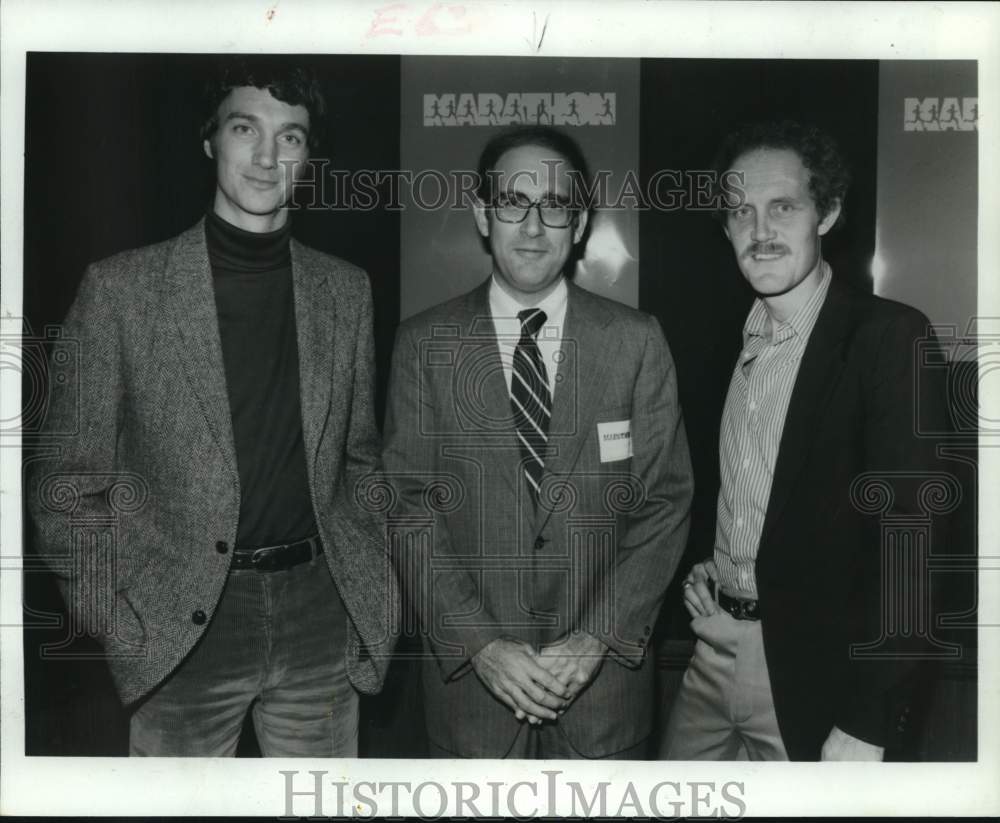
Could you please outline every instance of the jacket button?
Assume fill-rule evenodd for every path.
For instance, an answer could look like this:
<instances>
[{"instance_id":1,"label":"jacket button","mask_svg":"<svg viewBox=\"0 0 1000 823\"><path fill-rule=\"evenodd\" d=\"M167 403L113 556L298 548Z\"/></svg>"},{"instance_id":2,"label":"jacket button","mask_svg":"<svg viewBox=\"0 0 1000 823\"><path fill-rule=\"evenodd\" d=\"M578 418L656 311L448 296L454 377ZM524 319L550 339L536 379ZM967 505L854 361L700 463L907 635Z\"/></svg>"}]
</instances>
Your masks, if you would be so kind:
<instances>
[{"instance_id":1,"label":"jacket button","mask_svg":"<svg viewBox=\"0 0 1000 823\"><path fill-rule=\"evenodd\" d=\"M539 550L543 548L545 543L545 539L541 537L537 537L534 542L534 549Z\"/></svg>"},{"instance_id":2,"label":"jacket button","mask_svg":"<svg viewBox=\"0 0 1000 823\"><path fill-rule=\"evenodd\" d=\"M226 554L229 550L228 542L220 540L215 545L216 551L220 554Z\"/></svg>"},{"instance_id":3,"label":"jacket button","mask_svg":"<svg viewBox=\"0 0 1000 823\"><path fill-rule=\"evenodd\" d=\"M651 627L647 624L644 628L644 634L648 636L651 632Z\"/></svg>"},{"instance_id":4,"label":"jacket button","mask_svg":"<svg viewBox=\"0 0 1000 823\"><path fill-rule=\"evenodd\" d=\"M192 622L197 625L203 625L206 621L207 617L204 611L200 610L196 610L192 615Z\"/></svg>"}]
</instances>

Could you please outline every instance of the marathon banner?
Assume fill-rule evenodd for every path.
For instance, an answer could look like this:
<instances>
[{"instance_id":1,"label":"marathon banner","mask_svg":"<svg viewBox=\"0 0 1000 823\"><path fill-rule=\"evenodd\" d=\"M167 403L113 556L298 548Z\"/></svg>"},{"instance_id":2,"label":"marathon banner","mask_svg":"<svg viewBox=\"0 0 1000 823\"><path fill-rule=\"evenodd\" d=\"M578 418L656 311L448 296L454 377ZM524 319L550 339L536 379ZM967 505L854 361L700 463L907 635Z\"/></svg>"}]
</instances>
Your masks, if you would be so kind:
<instances>
[{"instance_id":1,"label":"marathon banner","mask_svg":"<svg viewBox=\"0 0 1000 823\"><path fill-rule=\"evenodd\" d=\"M474 94L468 93L424 94L424 126L455 126L522 125L527 124L609 126L615 125L616 96L614 92L574 92L570 93L509 93L503 96L496 93Z\"/></svg>"},{"instance_id":2,"label":"marathon banner","mask_svg":"<svg viewBox=\"0 0 1000 823\"><path fill-rule=\"evenodd\" d=\"M872 274L875 293L919 308L937 325L954 327L963 334L969 318L977 316L978 148L979 109L976 61L913 61L881 61L879 67L879 104L876 251ZM934 238L933 242L916 242L916 238Z\"/></svg>"},{"instance_id":3,"label":"marathon banner","mask_svg":"<svg viewBox=\"0 0 1000 823\"><path fill-rule=\"evenodd\" d=\"M401 162L408 184L401 193L401 319L476 287L490 275L492 261L477 230L468 201L470 175L474 175L482 148L497 131L516 125L547 125L565 130L579 142L592 172L606 190L619 190L639 166L639 61L635 59L587 59L403 56L401 71ZM594 211L583 257L577 261L574 282L594 292L634 307L638 304L639 223L637 210L626 207Z\"/></svg>"}]
</instances>

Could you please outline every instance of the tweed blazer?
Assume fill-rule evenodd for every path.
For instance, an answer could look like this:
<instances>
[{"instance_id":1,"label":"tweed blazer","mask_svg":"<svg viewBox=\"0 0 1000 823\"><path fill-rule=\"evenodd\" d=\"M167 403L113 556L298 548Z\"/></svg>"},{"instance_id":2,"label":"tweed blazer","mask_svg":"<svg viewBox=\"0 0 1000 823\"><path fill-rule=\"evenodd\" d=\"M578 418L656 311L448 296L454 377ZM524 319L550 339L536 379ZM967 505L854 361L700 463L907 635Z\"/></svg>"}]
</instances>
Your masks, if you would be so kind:
<instances>
[{"instance_id":1,"label":"tweed blazer","mask_svg":"<svg viewBox=\"0 0 1000 823\"><path fill-rule=\"evenodd\" d=\"M205 631L225 585L237 533L240 486L204 225L204 221L169 241L115 255L88 268L63 326L63 337L77 342L79 356L61 372L78 386L78 401L71 402L71 393L54 391L45 425L47 432L60 432L58 453L35 460L28 468L28 508L37 529L37 546L56 574L77 632L93 634L102 642L116 687L125 705L144 696L174 670ZM395 638L398 589L385 549L383 516L359 504L355 489L361 477L377 469L379 442L373 415L374 364L370 286L365 272L348 263L291 241L291 258L300 368L302 424L310 493L327 563L350 618L346 662L351 682L363 693L380 689Z\"/></svg>"},{"instance_id":2,"label":"tweed blazer","mask_svg":"<svg viewBox=\"0 0 1000 823\"><path fill-rule=\"evenodd\" d=\"M611 648L596 677L557 722L571 744L584 756L602 756L626 749L648 736L652 724L654 667L645 654L664 592L677 566L685 544L693 482L671 355L656 319L570 284L540 501L537 509L529 496L488 299L489 281L471 292L403 322L397 334L389 392L383 461L396 496L388 517L401 575L426 637L423 676L428 733L433 743L462 756L503 757L513 744L520 724L478 679L469 660L494 638L515 637L539 647L578 629L593 634Z\"/></svg>"}]
</instances>

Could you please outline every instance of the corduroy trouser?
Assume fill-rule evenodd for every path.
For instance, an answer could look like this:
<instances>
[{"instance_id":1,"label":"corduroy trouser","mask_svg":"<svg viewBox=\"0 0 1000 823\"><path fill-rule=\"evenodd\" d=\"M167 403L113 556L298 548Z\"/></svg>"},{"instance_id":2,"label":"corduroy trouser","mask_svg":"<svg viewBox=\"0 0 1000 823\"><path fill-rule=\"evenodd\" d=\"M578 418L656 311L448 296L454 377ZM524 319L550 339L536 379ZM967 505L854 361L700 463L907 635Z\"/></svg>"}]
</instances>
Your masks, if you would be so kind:
<instances>
[{"instance_id":1,"label":"corduroy trouser","mask_svg":"<svg viewBox=\"0 0 1000 823\"><path fill-rule=\"evenodd\" d=\"M352 757L357 755L358 725L358 696L347 677L345 659L348 619L323 555L283 571L231 570L219 606L199 643L178 667L133 713L130 725L130 755L135 756L233 756L247 711L252 706L253 725L264 757Z\"/></svg>"}]
</instances>

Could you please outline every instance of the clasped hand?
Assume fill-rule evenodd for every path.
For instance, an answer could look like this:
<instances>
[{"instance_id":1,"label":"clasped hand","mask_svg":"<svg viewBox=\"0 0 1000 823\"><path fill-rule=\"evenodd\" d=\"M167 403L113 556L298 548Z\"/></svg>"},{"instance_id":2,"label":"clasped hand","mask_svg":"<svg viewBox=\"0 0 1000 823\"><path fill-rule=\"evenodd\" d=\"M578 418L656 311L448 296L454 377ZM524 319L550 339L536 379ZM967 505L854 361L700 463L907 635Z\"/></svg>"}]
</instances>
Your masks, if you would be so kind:
<instances>
[{"instance_id":1,"label":"clasped hand","mask_svg":"<svg viewBox=\"0 0 1000 823\"><path fill-rule=\"evenodd\" d=\"M511 638L499 638L486 645L471 661L477 675L496 697L513 711L517 719L537 725L544 720L555 721L594 677L602 664L607 647L593 636L582 632L569 634L558 642L537 650L526 642Z\"/></svg>"}]
</instances>

